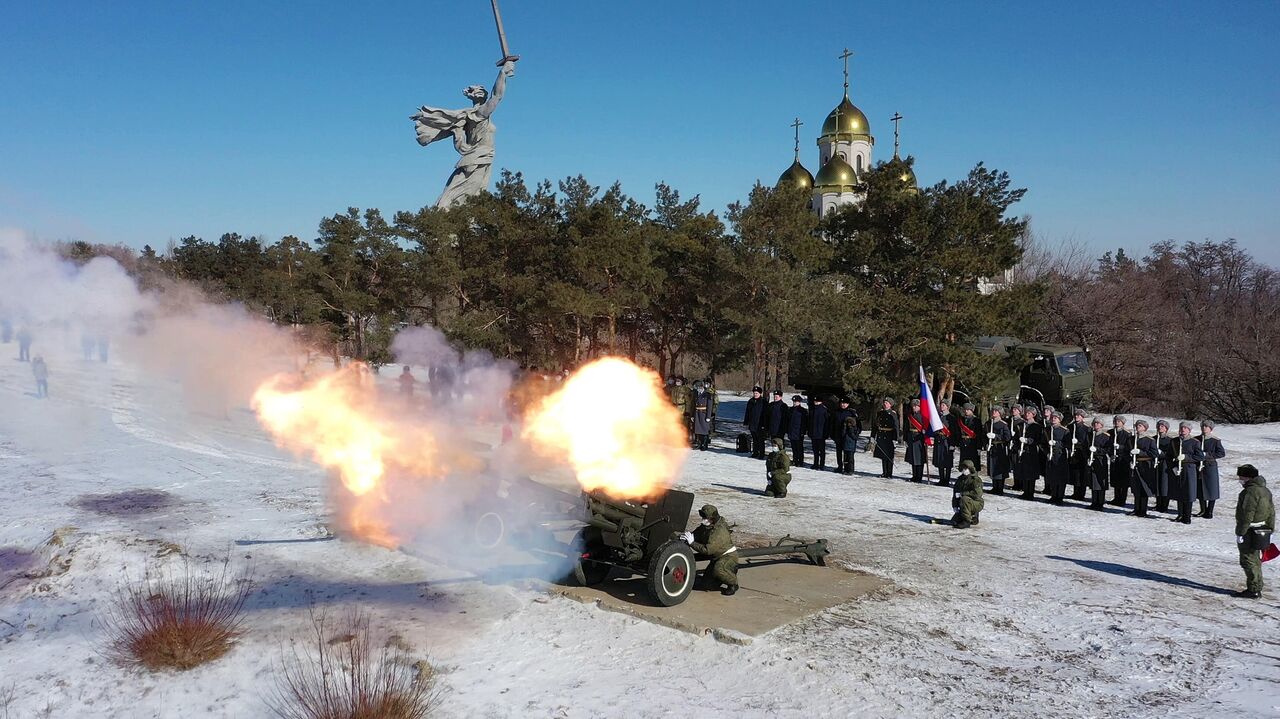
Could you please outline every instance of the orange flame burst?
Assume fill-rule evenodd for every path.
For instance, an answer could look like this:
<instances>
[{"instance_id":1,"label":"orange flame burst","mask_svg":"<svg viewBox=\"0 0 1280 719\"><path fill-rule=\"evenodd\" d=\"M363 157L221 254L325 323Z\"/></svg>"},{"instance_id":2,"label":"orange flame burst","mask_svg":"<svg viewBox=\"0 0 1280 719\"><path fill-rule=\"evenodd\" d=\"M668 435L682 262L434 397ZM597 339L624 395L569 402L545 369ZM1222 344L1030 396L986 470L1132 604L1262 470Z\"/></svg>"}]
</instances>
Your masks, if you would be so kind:
<instances>
[{"instance_id":1,"label":"orange flame burst","mask_svg":"<svg viewBox=\"0 0 1280 719\"><path fill-rule=\"evenodd\" d=\"M263 383L255 392L250 405L279 446L336 471L346 495L337 498L338 525L360 540L390 547L400 544L383 518L390 503L386 480L390 468L404 469L418 476L435 476L441 470L436 461L436 444L430 434L379 416L374 401L373 391L363 366L354 366L301 385L291 375L278 375Z\"/></svg>"},{"instance_id":2,"label":"orange flame burst","mask_svg":"<svg viewBox=\"0 0 1280 719\"><path fill-rule=\"evenodd\" d=\"M657 374L619 358L604 358L586 365L570 377L563 387L537 404L526 419L523 436L540 454L569 461L582 488L589 490L600 489L617 498L644 500L655 498L673 483L688 452L687 435L682 427L680 412L664 397Z\"/></svg>"}]
</instances>

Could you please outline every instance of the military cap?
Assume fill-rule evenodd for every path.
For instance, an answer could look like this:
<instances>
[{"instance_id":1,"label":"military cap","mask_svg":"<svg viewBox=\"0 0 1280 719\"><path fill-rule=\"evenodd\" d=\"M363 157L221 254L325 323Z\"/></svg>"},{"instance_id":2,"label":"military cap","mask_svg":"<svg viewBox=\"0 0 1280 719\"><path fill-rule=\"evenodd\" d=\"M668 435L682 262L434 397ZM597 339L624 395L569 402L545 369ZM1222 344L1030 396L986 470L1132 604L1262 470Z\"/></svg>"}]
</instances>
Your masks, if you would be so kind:
<instances>
[{"instance_id":1,"label":"military cap","mask_svg":"<svg viewBox=\"0 0 1280 719\"><path fill-rule=\"evenodd\" d=\"M959 466L962 471L967 470L971 473L977 473L976 467L973 461L969 459L966 459L961 461Z\"/></svg>"},{"instance_id":2,"label":"military cap","mask_svg":"<svg viewBox=\"0 0 1280 719\"><path fill-rule=\"evenodd\" d=\"M912 405L917 405L921 404L921 402L920 398L913 398L911 401Z\"/></svg>"},{"instance_id":3,"label":"military cap","mask_svg":"<svg viewBox=\"0 0 1280 719\"><path fill-rule=\"evenodd\" d=\"M1216 427L1215 423L1211 420L1206 420L1201 421L1201 426L1202 428L1206 427L1210 429L1214 429Z\"/></svg>"},{"instance_id":4,"label":"military cap","mask_svg":"<svg viewBox=\"0 0 1280 719\"><path fill-rule=\"evenodd\" d=\"M797 394L792 396L792 401L803 401L803 397L802 396Z\"/></svg>"},{"instance_id":5,"label":"military cap","mask_svg":"<svg viewBox=\"0 0 1280 719\"><path fill-rule=\"evenodd\" d=\"M1018 410L1023 409L1022 405L1018 404L1013 404L1012 409Z\"/></svg>"},{"instance_id":6,"label":"military cap","mask_svg":"<svg viewBox=\"0 0 1280 719\"><path fill-rule=\"evenodd\" d=\"M1091 424L1106 425L1102 417L1094 417Z\"/></svg>"},{"instance_id":7,"label":"military cap","mask_svg":"<svg viewBox=\"0 0 1280 719\"><path fill-rule=\"evenodd\" d=\"M1115 422L1126 423L1126 418L1121 415L1116 415L1111 419Z\"/></svg>"},{"instance_id":8,"label":"military cap","mask_svg":"<svg viewBox=\"0 0 1280 719\"><path fill-rule=\"evenodd\" d=\"M1137 419L1134 424L1135 428L1141 426L1144 428L1149 428L1149 423L1144 419Z\"/></svg>"},{"instance_id":9,"label":"military cap","mask_svg":"<svg viewBox=\"0 0 1280 719\"><path fill-rule=\"evenodd\" d=\"M882 402L889 403L891 406L894 405L894 401L892 398L886 397L884 398L883 398Z\"/></svg>"},{"instance_id":10,"label":"military cap","mask_svg":"<svg viewBox=\"0 0 1280 719\"><path fill-rule=\"evenodd\" d=\"M1237 471L1237 476L1245 478L1254 478L1258 477L1258 470L1251 464L1240 465Z\"/></svg>"},{"instance_id":11,"label":"military cap","mask_svg":"<svg viewBox=\"0 0 1280 719\"><path fill-rule=\"evenodd\" d=\"M1086 417L1087 413L1084 408L1078 407L1074 410L1073 415L1075 417Z\"/></svg>"},{"instance_id":12,"label":"military cap","mask_svg":"<svg viewBox=\"0 0 1280 719\"><path fill-rule=\"evenodd\" d=\"M975 410L975 405L971 403L966 403L962 406L964 410L971 410L969 411Z\"/></svg>"},{"instance_id":13,"label":"military cap","mask_svg":"<svg viewBox=\"0 0 1280 719\"><path fill-rule=\"evenodd\" d=\"M1060 420L1064 419L1063 412L1055 410L1051 416Z\"/></svg>"},{"instance_id":14,"label":"military cap","mask_svg":"<svg viewBox=\"0 0 1280 719\"><path fill-rule=\"evenodd\" d=\"M759 393L763 394L764 390L761 386L754 386L752 390L754 394L755 393Z\"/></svg>"},{"instance_id":15,"label":"military cap","mask_svg":"<svg viewBox=\"0 0 1280 719\"><path fill-rule=\"evenodd\" d=\"M1168 420L1160 419L1162 420L1157 421L1157 427L1163 426L1167 428L1171 427Z\"/></svg>"},{"instance_id":16,"label":"military cap","mask_svg":"<svg viewBox=\"0 0 1280 719\"><path fill-rule=\"evenodd\" d=\"M1035 415L1039 413L1035 407L1028 407L1024 409L1024 413Z\"/></svg>"},{"instance_id":17,"label":"military cap","mask_svg":"<svg viewBox=\"0 0 1280 719\"><path fill-rule=\"evenodd\" d=\"M850 399L846 396L842 396L839 398L839 402L844 404L848 404L850 403Z\"/></svg>"},{"instance_id":18,"label":"military cap","mask_svg":"<svg viewBox=\"0 0 1280 719\"><path fill-rule=\"evenodd\" d=\"M715 519L718 515L718 510L714 505L706 504L698 510L699 516L705 519Z\"/></svg>"},{"instance_id":19,"label":"military cap","mask_svg":"<svg viewBox=\"0 0 1280 719\"><path fill-rule=\"evenodd\" d=\"M782 451L783 449L783 439L776 437L772 439L772 445L775 450Z\"/></svg>"},{"instance_id":20,"label":"military cap","mask_svg":"<svg viewBox=\"0 0 1280 719\"><path fill-rule=\"evenodd\" d=\"M1188 421L1181 421L1179 424L1179 429L1185 428L1188 429L1193 429L1192 423Z\"/></svg>"},{"instance_id":21,"label":"military cap","mask_svg":"<svg viewBox=\"0 0 1280 719\"><path fill-rule=\"evenodd\" d=\"M782 397L783 395L782 391L780 390L776 390L773 392L773 396L778 397Z\"/></svg>"}]
</instances>

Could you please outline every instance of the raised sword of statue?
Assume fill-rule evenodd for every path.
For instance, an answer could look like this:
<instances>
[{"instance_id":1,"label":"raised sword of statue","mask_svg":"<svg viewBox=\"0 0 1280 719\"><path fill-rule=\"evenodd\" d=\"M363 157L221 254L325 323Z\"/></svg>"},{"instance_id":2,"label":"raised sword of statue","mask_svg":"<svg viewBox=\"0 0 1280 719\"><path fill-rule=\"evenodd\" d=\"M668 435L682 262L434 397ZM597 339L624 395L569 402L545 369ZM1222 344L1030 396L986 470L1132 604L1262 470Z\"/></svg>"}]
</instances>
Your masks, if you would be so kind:
<instances>
[{"instance_id":1,"label":"raised sword of statue","mask_svg":"<svg viewBox=\"0 0 1280 719\"><path fill-rule=\"evenodd\" d=\"M500 68L507 62L514 62L520 59L519 55L514 55L510 53L500 12L498 0L491 0L491 6L494 17L502 54L502 58L495 64Z\"/></svg>"}]
</instances>

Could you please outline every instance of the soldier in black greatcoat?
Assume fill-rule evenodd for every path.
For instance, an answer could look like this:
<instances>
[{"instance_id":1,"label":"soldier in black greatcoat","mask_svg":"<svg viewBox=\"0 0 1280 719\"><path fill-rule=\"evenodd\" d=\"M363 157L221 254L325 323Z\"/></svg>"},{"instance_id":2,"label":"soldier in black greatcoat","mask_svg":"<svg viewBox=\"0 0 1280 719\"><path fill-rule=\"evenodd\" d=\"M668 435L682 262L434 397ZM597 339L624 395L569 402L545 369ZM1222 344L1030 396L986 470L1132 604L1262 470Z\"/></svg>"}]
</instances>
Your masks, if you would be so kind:
<instances>
[{"instance_id":1,"label":"soldier in black greatcoat","mask_svg":"<svg viewBox=\"0 0 1280 719\"><path fill-rule=\"evenodd\" d=\"M831 412L830 423L828 434L834 441L835 449L836 464L834 471L844 473L846 466L846 461L852 458L847 456L845 450L845 444L843 440L845 420L856 414L849 406L849 401L847 397L841 397L838 401L838 407Z\"/></svg>"},{"instance_id":2,"label":"soldier in black greatcoat","mask_svg":"<svg viewBox=\"0 0 1280 719\"><path fill-rule=\"evenodd\" d=\"M1133 437L1133 446L1129 451L1131 458L1130 484L1133 491L1135 508L1131 515L1138 517L1147 517L1149 499L1156 494L1158 488L1157 477L1160 452L1157 437L1145 436L1149 426L1146 420L1138 419L1135 423L1135 433Z\"/></svg>"},{"instance_id":3,"label":"soldier in black greatcoat","mask_svg":"<svg viewBox=\"0 0 1280 719\"><path fill-rule=\"evenodd\" d=\"M1108 433L1112 438L1112 452L1111 483L1114 490L1114 497L1111 504L1123 507L1127 503L1129 488L1130 458L1130 451L1132 447L1132 435L1125 427L1126 421L1124 417L1118 415L1113 418L1113 428Z\"/></svg>"},{"instance_id":4,"label":"soldier in black greatcoat","mask_svg":"<svg viewBox=\"0 0 1280 719\"><path fill-rule=\"evenodd\" d=\"M765 422L767 435L770 441L783 438L786 432L787 407L783 399L783 393L779 390L775 390L772 394L772 400L768 405Z\"/></svg>"},{"instance_id":5,"label":"soldier in black greatcoat","mask_svg":"<svg viewBox=\"0 0 1280 719\"><path fill-rule=\"evenodd\" d=\"M1092 431L1086 417L1086 411L1078 407L1074 412L1073 421L1067 426L1070 433L1069 444L1066 448L1067 452L1070 478L1073 489L1072 496L1073 500L1085 500L1086 490L1091 486L1090 473L1090 459L1088 448L1092 439Z\"/></svg>"},{"instance_id":6,"label":"soldier in black greatcoat","mask_svg":"<svg viewBox=\"0 0 1280 719\"><path fill-rule=\"evenodd\" d=\"M825 469L825 460L826 442L829 431L829 410L824 404L821 396L815 396L810 410L809 419L808 435L811 441L814 457L813 468L820 470Z\"/></svg>"},{"instance_id":7,"label":"soldier in black greatcoat","mask_svg":"<svg viewBox=\"0 0 1280 719\"><path fill-rule=\"evenodd\" d=\"M1025 410L1020 436L1016 437L1015 489L1021 489L1023 499L1033 499L1043 464L1042 452L1045 441L1044 427L1037 421L1037 409L1028 406Z\"/></svg>"},{"instance_id":8,"label":"soldier in black greatcoat","mask_svg":"<svg viewBox=\"0 0 1280 719\"><path fill-rule=\"evenodd\" d=\"M975 408L973 404L967 402L963 407L963 415L957 419L954 425L956 431L951 435L952 442L957 442L961 461L968 459L973 462L977 472L981 470L981 453L983 429L981 420L974 414Z\"/></svg>"},{"instance_id":9,"label":"soldier in black greatcoat","mask_svg":"<svg viewBox=\"0 0 1280 719\"><path fill-rule=\"evenodd\" d=\"M928 425L921 411L919 399L912 399L911 412L907 415L904 430L905 444L904 457L912 467L912 482L922 483L925 465L928 460L925 440L928 432Z\"/></svg>"},{"instance_id":10,"label":"soldier in black greatcoat","mask_svg":"<svg viewBox=\"0 0 1280 719\"><path fill-rule=\"evenodd\" d=\"M1199 438L1204 457L1201 463L1198 487L1198 495L1200 510L1196 515L1211 520L1215 503L1220 497L1218 462L1226 456L1222 441L1213 435L1215 424L1210 420L1204 420L1201 424L1202 433Z\"/></svg>"},{"instance_id":11,"label":"soldier in black greatcoat","mask_svg":"<svg viewBox=\"0 0 1280 719\"><path fill-rule=\"evenodd\" d=\"M1168 512L1171 495L1171 479L1173 464L1170 459L1174 453L1174 436L1169 433L1170 426L1168 421L1162 419L1157 422L1156 440L1159 454L1156 464L1156 484L1155 491L1156 503L1155 510L1161 512Z\"/></svg>"},{"instance_id":12,"label":"soldier in black greatcoat","mask_svg":"<svg viewBox=\"0 0 1280 719\"><path fill-rule=\"evenodd\" d=\"M1046 491L1050 496L1050 503L1056 505L1064 504L1065 490L1070 478L1070 464L1068 458L1071 434L1070 430L1062 424L1063 415L1055 410L1050 418L1050 424L1045 433L1044 442Z\"/></svg>"},{"instance_id":13,"label":"soldier in black greatcoat","mask_svg":"<svg viewBox=\"0 0 1280 719\"><path fill-rule=\"evenodd\" d=\"M871 440L874 447L874 456L880 458L882 465L882 477L887 478L892 477L894 455L899 436L899 420L897 414L893 409L894 404L891 398L885 398L882 403L882 408L876 413L876 420L872 429Z\"/></svg>"},{"instance_id":14,"label":"soldier in black greatcoat","mask_svg":"<svg viewBox=\"0 0 1280 719\"><path fill-rule=\"evenodd\" d=\"M992 494L1003 494L1007 476L1010 471L1010 444L1012 440L1012 434L1009 426L1003 419L1002 410L994 407L991 411L991 420L988 424L986 436L987 462L992 485Z\"/></svg>"},{"instance_id":15,"label":"soldier in black greatcoat","mask_svg":"<svg viewBox=\"0 0 1280 719\"><path fill-rule=\"evenodd\" d=\"M787 434L792 454L792 467L804 467L805 454L804 447L804 436L808 426L808 410L803 404L803 398L799 395L792 395L792 406L788 409L787 422Z\"/></svg>"},{"instance_id":16,"label":"soldier in black greatcoat","mask_svg":"<svg viewBox=\"0 0 1280 719\"><path fill-rule=\"evenodd\" d=\"M941 486L950 486L950 477L954 462L954 453L952 441L958 434L956 427L958 420L950 411L950 405L946 402L939 402L938 411L944 428L933 435L932 463L940 475L937 484Z\"/></svg>"},{"instance_id":17,"label":"soldier in black greatcoat","mask_svg":"<svg viewBox=\"0 0 1280 719\"><path fill-rule=\"evenodd\" d=\"M1091 498L1090 509L1100 511L1104 509L1105 499L1105 494L1110 484L1112 463L1111 459L1112 445L1111 436L1104 430L1105 424L1101 418L1093 418L1091 436L1088 450L1091 485Z\"/></svg>"},{"instance_id":18,"label":"soldier in black greatcoat","mask_svg":"<svg viewBox=\"0 0 1280 719\"><path fill-rule=\"evenodd\" d=\"M1190 524L1192 515L1192 505L1198 496L1199 464L1204 458L1200 442L1191 436L1192 426L1190 422L1180 422L1179 434L1171 444L1171 455L1166 458L1171 464L1171 491L1178 502L1179 514L1173 521Z\"/></svg>"},{"instance_id":19,"label":"soldier in black greatcoat","mask_svg":"<svg viewBox=\"0 0 1280 719\"><path fill-rule=\"evenodd\" d=\"M759 386L754 386L752 396L747 402L743 420L746 431L750 433L752 440L752 458L765 460L765 436L766 432L765 423L767 403L763 396L763 389Z\"/></svg>"}]
</instances>

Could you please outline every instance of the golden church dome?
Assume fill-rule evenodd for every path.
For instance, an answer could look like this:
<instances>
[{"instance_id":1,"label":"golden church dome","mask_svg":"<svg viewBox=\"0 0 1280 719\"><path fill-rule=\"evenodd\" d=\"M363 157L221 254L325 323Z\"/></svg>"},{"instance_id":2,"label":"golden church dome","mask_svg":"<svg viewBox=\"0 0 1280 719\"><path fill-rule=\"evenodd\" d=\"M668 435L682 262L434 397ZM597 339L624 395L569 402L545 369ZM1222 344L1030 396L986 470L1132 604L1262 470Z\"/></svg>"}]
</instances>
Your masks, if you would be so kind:
<instances>
[{"instance_id":1,"label":"golden church dome","mask_svg":"<svg viewBox=\"0 0 1280 719\"><path fill-rule=\"evenodd\" d=\"M820 191L832 190L839 191L853 191L859 180L853 167L839 155L834 155L820 170L816 177L814 185Z\"/></svg>"},{"instance_id":2,"label":"golden church dome","mask_svg":"<svg viewBox=\"0 0 1280 719\"><path fill-rule=\"evenodd\" d=\"M865 114L851 102L846 94L839 106L830 112L823 124L820 143L834 135L839 135L841 139L851 140L858 139L873 142L869 123Z\"/></svg>"},{"instance_id":3,"label":"golden church dome","mask_svg":"<svg viewBox=\"0 0 1280 719\"><path fill-rule=\"evenodd\" d=\"M806 189L813 187L814 183L814 177L797 159L779 178L775 186L780 187L789 183L799 188Z\"/></svg>"}]
</instances>

